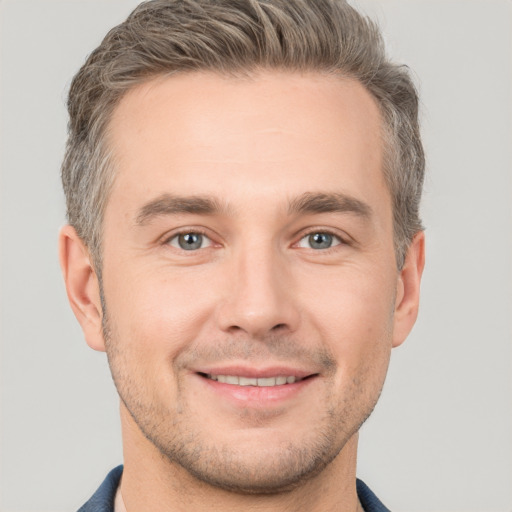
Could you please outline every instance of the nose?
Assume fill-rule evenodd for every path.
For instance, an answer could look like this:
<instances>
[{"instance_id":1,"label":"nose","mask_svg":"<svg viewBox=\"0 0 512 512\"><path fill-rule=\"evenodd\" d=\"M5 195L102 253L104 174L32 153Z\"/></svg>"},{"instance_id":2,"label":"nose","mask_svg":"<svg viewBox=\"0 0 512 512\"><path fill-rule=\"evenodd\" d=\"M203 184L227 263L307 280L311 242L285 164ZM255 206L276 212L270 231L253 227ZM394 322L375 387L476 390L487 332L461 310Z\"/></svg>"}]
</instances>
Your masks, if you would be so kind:
<instances>
[{"instance_id":1,"label":"nose","mask_svg":"<svg viewBox=\"0 0 512 512\"><path fill-rule=\"evenodd\" d=\"M254 250L240 251L226 268L224 292L224 299L218 304L217 313L218 326L222 331L231 333L242 332L256 338L262 338L272 333L290 333L296 331L300 320L300 314L294 293L293 275L283 256L270 249L264 250Z\"/></svg>"}]
</instances>

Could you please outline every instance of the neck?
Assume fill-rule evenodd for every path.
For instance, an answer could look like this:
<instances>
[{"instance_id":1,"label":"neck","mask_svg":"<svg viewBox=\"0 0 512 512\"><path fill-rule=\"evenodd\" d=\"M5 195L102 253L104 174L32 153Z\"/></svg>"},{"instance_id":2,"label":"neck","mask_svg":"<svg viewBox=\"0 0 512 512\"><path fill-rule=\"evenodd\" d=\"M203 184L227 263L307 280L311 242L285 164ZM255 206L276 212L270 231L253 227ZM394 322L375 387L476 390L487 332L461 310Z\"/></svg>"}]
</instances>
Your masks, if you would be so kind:
<instances>
[{"instance_id":1,"label":"neck","mask_svg":"<svg viewBox=\"0 0 512 512\"><path fill-rule=\"evenodd\" d=\"M226 512L244 510L281 512L292 510L307 510L311 512L356 512L363 511L358 501L355 484L356 476L357 434L351 437L337 457L318 474L310 478L291 490L270 494L243 494L222 489L201 481L160 453L156 447L145 438L127 411L122 406L121 413L123 432L124 470L121 485L121 492L127 512L192 512L205 510Z\"/></svg>"}]
</instances>

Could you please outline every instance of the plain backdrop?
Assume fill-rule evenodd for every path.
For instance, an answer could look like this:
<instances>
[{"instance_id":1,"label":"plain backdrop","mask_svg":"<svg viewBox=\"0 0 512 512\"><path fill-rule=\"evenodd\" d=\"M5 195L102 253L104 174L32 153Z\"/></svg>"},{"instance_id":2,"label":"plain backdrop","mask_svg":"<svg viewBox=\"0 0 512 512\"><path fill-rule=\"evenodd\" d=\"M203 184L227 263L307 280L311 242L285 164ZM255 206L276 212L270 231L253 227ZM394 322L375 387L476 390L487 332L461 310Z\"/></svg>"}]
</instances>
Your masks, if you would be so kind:
<instances>
[{"instance_id":1,"label":"plain backdrop","mask_svg":"<svg viewBox=\"0 0 512 512\"><path fill-rule=\"evenodd\" d=\"M361 432L358 473L394 512L511 512L512 504L512 3L505 0L367 0L356 3L382 25L391 56L411 66L422 97L423 136L429 159L423 211L428 243L420 318L409 340L393 353L388 379L379 405ZM76 510L94 491L108 470L122 461L117 401L104 355L89 350L68 305L57 261L57 233L65 218L59 173L66 133L65 97L71 78L108 29L124 19L137 2L133 0L5 0L0 3L0 184L1 188L0 433L0 512L60 512Z\"/></svg>"}]
</instances>

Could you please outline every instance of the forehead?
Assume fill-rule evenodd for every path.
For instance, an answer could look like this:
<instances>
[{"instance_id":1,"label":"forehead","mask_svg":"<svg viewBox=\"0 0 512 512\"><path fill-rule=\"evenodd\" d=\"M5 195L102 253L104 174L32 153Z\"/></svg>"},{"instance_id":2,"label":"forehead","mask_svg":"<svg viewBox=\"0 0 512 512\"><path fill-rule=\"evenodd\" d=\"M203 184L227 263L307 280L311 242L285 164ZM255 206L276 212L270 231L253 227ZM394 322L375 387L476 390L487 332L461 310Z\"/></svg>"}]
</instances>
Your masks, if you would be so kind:
<instances>
[{"instance_id":1,"label":"forehead","mask_svg":"<svg viewBox=\"0 0 512 512\"><path fill-rule=\"evenodd\" d=\"M347 192L357 196L387 195L382 172L381 120L376 102L360 83L354 80L315 73L303 74L287 72L265 71L246 78L196 72L157 78L134 88L126 94L114 112L109 128L109 140L117 167L113 196L120 192L125 199L132 195L134 202L164 193L183 194L206 194L224 198L226 202L269 200L280 192L292 197L311 190Z\"/></svg>"}]
</instances>

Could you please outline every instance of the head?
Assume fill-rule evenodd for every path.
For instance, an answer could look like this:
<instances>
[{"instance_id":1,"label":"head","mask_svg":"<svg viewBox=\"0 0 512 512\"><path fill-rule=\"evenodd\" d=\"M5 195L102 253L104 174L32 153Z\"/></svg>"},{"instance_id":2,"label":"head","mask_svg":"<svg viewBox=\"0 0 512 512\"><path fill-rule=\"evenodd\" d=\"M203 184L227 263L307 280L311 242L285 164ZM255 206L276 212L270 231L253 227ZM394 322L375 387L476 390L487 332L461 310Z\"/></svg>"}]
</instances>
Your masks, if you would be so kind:
<instances>
[{"instance_id":1,"label":"head","mask_svg":"<svg viewBox=\"0 0 512 512\"><path fill-rule=\"evenodd\" d=\"M116 171L108 143L108 127L113 112L128 90L155 77L195 71L208 71L228 75L248 75L260 69L298 71L313 71L340 77L350 77L360 82L376 101L382 118L384 158L383 171L392 199L394 223L394 238L397 266L402 267L407 249L415 233L422 229L419 210L424 173L424 156L418 126L418 97L406 67L388 61L378 28L368 19L363 17L344 1L328 0L309 2L302 0L220 2L154 0L143 3L120 25L112 29L88 59L72 82L68 103L70 119L67 149L62 169L63 187L66 195L68 220L91 251L97 273L101 275L102 218Z\"/></svg>"},{"instance_id":2,"label":"head","mask_svg":"<svg viewBox=\"0 0 512 512\"><path fill-rule=\"evenodd\" d=\"M61 235L61 258L71 304L93 349L106 350L122 403L124 435L132 449L154 455L155 464L168 464L199 480L224 489L248 493L274 493L292 488L348 461L347 447L373 408L383 385L391 349L403 341L415 322L424 247L418 213L424 159L418 134L416 93L404 69L387 62L376 27L343 2L290 0L267 2L158 1L141 4L125 23L113 29L75 77L70 92L70 137L63 170L70 226Z\"/></svg>"}]
</instances>

